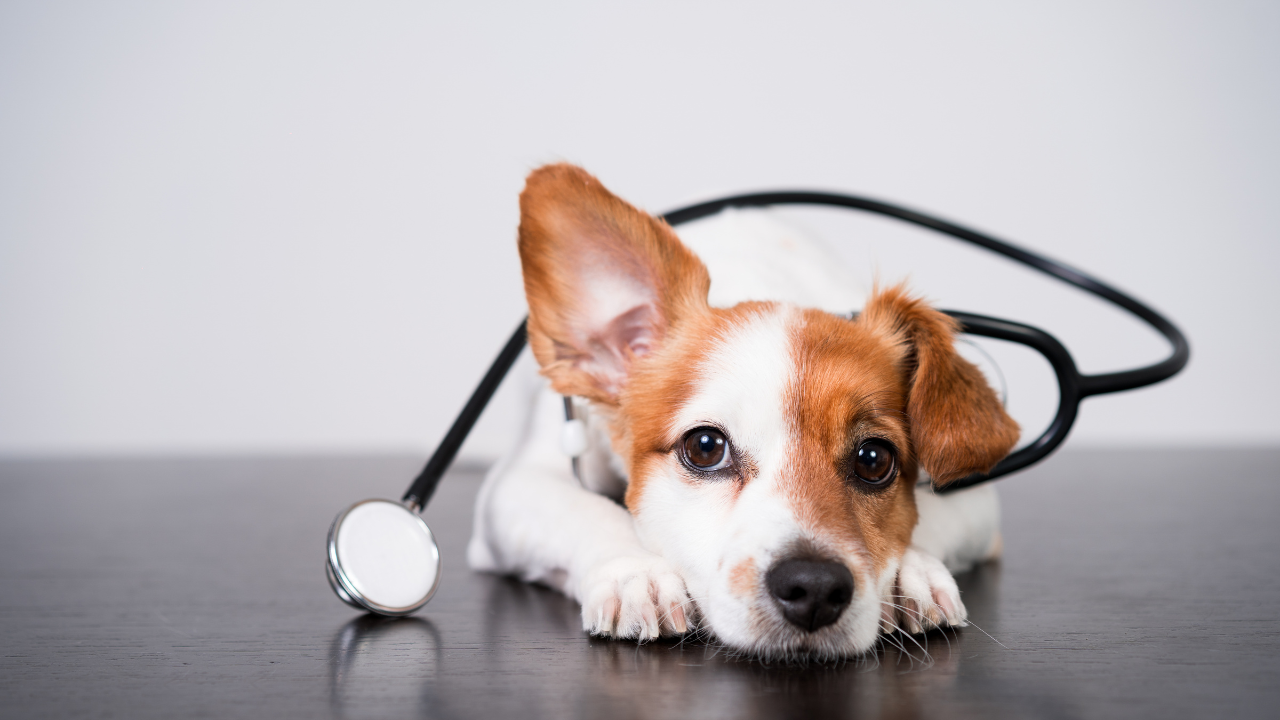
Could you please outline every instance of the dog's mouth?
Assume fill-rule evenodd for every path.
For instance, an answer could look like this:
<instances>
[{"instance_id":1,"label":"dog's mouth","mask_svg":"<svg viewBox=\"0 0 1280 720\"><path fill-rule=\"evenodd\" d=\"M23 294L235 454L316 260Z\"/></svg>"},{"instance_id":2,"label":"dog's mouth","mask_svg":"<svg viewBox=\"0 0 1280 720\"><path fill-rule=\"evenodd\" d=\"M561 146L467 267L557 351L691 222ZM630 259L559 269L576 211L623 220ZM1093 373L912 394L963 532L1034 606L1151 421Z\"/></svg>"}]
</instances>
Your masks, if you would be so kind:
<instances>
[{"instance_id":1,"label":"dog's mouth","mask_svg":"<svg viewBox=\"0 0 1280 720\"><path fill-rule=\"evenodd\" d=\"M772 622L758 624L751 638L743 638L718 632L714 626L700 625L706 632L701 636L709 642L721 645L731 654L744 658L763 662L804 663L821 663L852 659L874 651L878 644L874 636L869 640L861 640L848 628L830 625L811 631L800 630L787 621L775 618Z\"/></svg>"},{"instance_id":2,"label":"dog's mouth","mask_svg":"<svg viewBox=\"0 0 1280 720\"><path fill-rule=\"evenodd\" d=\"M760 587L748 597L710 597L698 606L697 625L707 639L716 641L741 656L769 662L823 662L857 657L877 648L880 623L880 600L871 583L855 583L853 574L840 562L831 560L799 559L778 562L761 579Z\"/></svg>"}]
</instances>

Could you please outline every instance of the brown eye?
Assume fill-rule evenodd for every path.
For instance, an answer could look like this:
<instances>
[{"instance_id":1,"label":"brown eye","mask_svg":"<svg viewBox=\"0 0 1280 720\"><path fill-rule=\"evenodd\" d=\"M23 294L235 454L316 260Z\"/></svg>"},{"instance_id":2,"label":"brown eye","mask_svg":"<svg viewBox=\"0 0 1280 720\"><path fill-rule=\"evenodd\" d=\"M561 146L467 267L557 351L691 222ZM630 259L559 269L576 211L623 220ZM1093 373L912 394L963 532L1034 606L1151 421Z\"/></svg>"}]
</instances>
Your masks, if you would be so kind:
<instances>
[{"instance_id":1,"label":"brown eye","mask_svg":"<svg viewBox=\"0 0 1280 720\"><path fill-rule=\"evenodd\" d=\"M693 468L702 471L711 471L721 469L729 464L730 455L726 438L720 431L713 428L699 428L688 434L685 438L683 445L683 457L687 464Z\"/></svg>"},{"instance_id":2,"label":"brown eye","mask_svg":"<svg viewBox=\"0 0 1280 720\"><path fill-rule=\"evenodd\" d=\"M853 466L855 476L863 482L873 486L883 486L892 481L896 475L896 465L894 453L892 446L882 440L869 440L862 443L857 450Z\"/></svg>"}]
</instances>

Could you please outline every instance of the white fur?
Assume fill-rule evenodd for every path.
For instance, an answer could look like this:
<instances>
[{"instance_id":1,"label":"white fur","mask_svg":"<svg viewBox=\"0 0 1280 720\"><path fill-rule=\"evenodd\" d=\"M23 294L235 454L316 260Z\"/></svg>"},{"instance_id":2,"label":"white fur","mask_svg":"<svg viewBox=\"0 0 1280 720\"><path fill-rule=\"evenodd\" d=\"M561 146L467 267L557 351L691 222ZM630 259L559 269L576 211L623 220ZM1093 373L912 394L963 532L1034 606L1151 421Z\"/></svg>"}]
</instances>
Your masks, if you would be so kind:
<instances>
[{"instance_id":1,"label":"white fur","mask_svg":"<svg viewBox=\"0 0 1280 720\"><path fill-rule=\"evenodd\" d=\"M750 607L729 590L727 569L748 558L764 569L788 541L800 538L799 525L776 484L793 437L783 407L786 386L794 371L789 345L789 332L795 313L785 306L751 320L714 345L705 361L696 369L697 389L676 415L669 430L672 440L697 427L714 423L725 429L737 450L755 460L759 473L735 499L736 485L731 482L684 483L677 461L668 462L665 478L648 477L642 508L636 508L637 528L647 547L671 561L681 572L701 611L726 641L742 646L753 620Z\"/></svg>"},{"instance_id":2,"label":"white fur","mask_svg":"<svg viewBox=\"0 0 1280 720\"><path fill-rule=\"evenodd\" d=\"M960 599L958 589L950 573L938 559L912 546L904 553L897 575L895 592L891 595L891 606L897 610L897 625L910 633L919 633L934 627L949 625L962 626L966 624L967 612Z\"/></svg>"},{"instance_id":3,"label":"white fur","mask_svg":"<svg viewBox=\"0 0 1280 720\"><path fill-rule=\"evenodd\" d=\"M718 424L756 462L758 474L734 499L731 483L685 483L674 478L649 478L636 518L614 501L625 490L625 470L608 445L607 420L577 400L575 415L585 419L592 444L580 461L582 482L573 476L568 459L558 450L560 429L564 421L562 399L546 388L537 397L528 428L513 453L488 474L477 502L468 559L476 570L508 573L556 587L581 602L584 629L595 634L642 640L685 631L685 619L697 612L730 645L770 656L798 649L838 656L861 652L872 646L880 629L900 625L915 633L933 625L964 624L965 610L947 566L957 570L989 556L998 548L998 506L993 487L985 487L945 496L917 490L920 518L911 549L874 578L863 560L851 558L857 588L853 602L836 623L805 638L759 602L754 604L729 589L729 570L748 559L761 576L791 541L804 540L821 545L824 539L808 537L779 493L778 478L793 432L781 406L786 385L793 373L788 331L797 314L786 305L753 319L716 345L696 372L696 391L670 423L671 441L699 425ZM711 302L726 307L746 299L779 300L841 313L861 308L865 291L825 249L765 211L731 211L681 228L682 239L704 260L712 276ZM672 463L655 470L673 476L681 471Z\"/></svg>"},{"instance_id":4,"label":"white fur","mask_svg":"<svg viewBox=\"0 0 1280 720\"><path fill-rule=\"evenodd\" d=\"M713 306L728 307L747 300L771 300L843 314L862 308L867 296L866 287L828 248L802 231L783 222L771 211L759 209L728 209L714 216L680 226L678 230L681 240L703 260L712 278L709 301Z\"/></svg>"},{"instance_id":5,"label":"white fur","mask_svg":"<svg viewBox=\"0 0 1280 720\"><path fill-rule=\"evenodd\" d=\"M929 485L918 486L915 494L919 519L912 538L912 545L920 550L937 558L952 572L964 572L977 563L991 558L999 553L999 499L994 485L985 484L943 495L936 494Z\"/></svg>"}]
</instances>

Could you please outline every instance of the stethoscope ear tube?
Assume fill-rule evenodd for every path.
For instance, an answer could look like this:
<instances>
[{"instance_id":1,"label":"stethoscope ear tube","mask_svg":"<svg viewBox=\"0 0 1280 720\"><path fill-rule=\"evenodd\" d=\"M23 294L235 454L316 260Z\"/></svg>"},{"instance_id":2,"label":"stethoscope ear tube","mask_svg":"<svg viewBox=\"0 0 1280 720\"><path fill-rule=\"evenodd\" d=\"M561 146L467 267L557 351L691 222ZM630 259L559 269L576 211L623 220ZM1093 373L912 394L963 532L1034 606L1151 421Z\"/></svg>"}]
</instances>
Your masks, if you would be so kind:
<instances>
[{"instance_id":1,"label":"stethoscope ear tube","mask_svg":"<svg viewBox=\"0 0 1280 720\"><path fill-rule=\"evenodd\" d=\"M1099 297L1130 312L1164 336L1172 346L1172 353L1162 362L1132 370L1080 377L1080 398L1148 386L1172 377L1185 367L1190 356L1189 342L1179 328L1153 308L1109 285L1079 270L1012 244L924 213L876 200L852 195L811 191L771 191L731 196L693 205L667 213L663 218L674 226L712 215L730 207L764 207L776 205L812 205L848 208L896 218L984 248L1042 272Z\"/></svg>"},{"instance_id":2,"label":"stethoscope ear tube","mask_svg":"<svg viewBox=\"0 0 1280 720\"><path fill-rule=\"evenodd\" d=\"M1189 342L1179 328L1153 308L1079 270L1011 244L927 214L872 199L844 194L808 191L777 191L736 195L693 205L667 213L663 218L672 226L709 216L731 207L763 207L777 205L813 205L841 207L892 217L936 231L995 252L1097 296L1132 313L1167 339L1173 351L1159 363L1126 371L1095 375L1081 375L1066 348L1049 333L1027 325L968 313L949 311L966 333L1006 340L1029 346L1044 355L1054 369L1060 388L1059 407L1052 423L1035 441L1002 460L990 473L972 475L949 484L939 492L949 492L979 484L1025 468L1052 453L1066 437L1077 416L1080 401L1086 397L1149 386L1174 376L1186 366L1190 355Z\"/></svg>"},{"instance_id":3,"label":"stethoscope ear tube","mask_svg":"<svg viewBox=\"0 0 1280 720\"><path fill-rule=\"evenodd\" d=\"M522 320L480 383L419 475L413 482L401 500L411 507L421 509L426 505L469 433L523 349L527 341L527 318Z\"/></svg>"},{"instance_id":4,"label":"stethoscope ear tube","mask_svg":"<svg viewBox=\"0 0 1280 720\"><path fill-rule=\"evenodd\" d=\"M940 493L948 493L992 480L1032 465L1053 452L1065 439L1078 414L1079 403L1082 398L1081 387L1082 378L1069 352L1055 337L1035 327L1006 320L964 312L943 310L958 322L965 333L1022 344L1035 350L1045 357L1053 369L1059 386L1060 397L1055 417L1043 433L1028 445L1004 458L989 473L969 475L935 490Z\"/></svg>"}]
</instances>

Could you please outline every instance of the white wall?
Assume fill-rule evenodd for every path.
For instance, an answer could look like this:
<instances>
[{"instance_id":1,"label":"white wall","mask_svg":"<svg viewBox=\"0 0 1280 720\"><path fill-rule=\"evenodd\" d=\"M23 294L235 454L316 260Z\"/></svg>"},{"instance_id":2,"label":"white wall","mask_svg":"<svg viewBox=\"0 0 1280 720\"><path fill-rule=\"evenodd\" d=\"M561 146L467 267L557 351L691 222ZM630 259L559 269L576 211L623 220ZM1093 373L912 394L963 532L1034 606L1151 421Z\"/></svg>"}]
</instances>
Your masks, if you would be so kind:
<instances>
[{"instance_id":1,"label":"white wall","mask_svg":"<svg viewBox=\"0 0 1280 720\"><path fill-rule=\"evenodd\" d=\"M1169 313L1193 339L1193 362L1183 376L1156 388L1086 403L1073 443L1186 443L1280 441L1280 375L1273 372L1280 249L1280 5L1273 3L645 3L627 7L601 3L348 3L6 3L0 6L0 453L428 451L524 311L514 239L516 196L528 169L557 158L581 163L624 197L656 212L713 193L793 185L848 190L911 204L1020 242L1108 278ZM879 222L817 215L811 217L867 275L903 276L940 304L1032 321L1058 333L1089 372L1156 359L1165 351L1156 337L1093 301L979 253ZM514 432L513 398L505 397L468 448L472 456L498 453Z\"/></svg>"}]
</instances>

